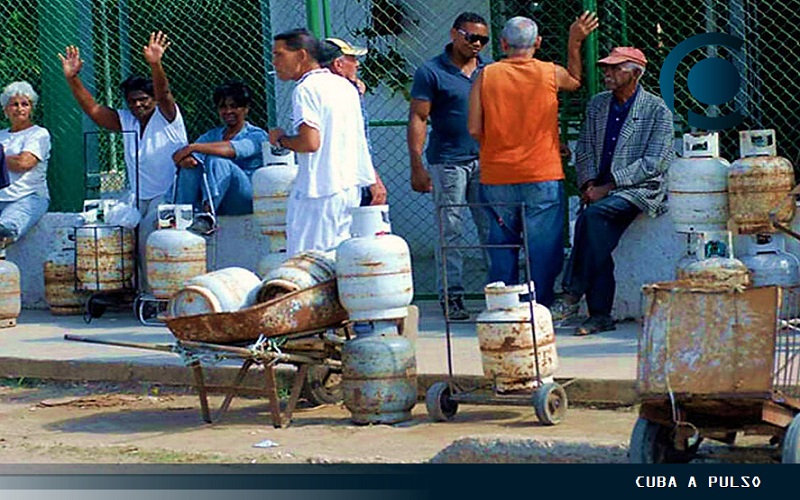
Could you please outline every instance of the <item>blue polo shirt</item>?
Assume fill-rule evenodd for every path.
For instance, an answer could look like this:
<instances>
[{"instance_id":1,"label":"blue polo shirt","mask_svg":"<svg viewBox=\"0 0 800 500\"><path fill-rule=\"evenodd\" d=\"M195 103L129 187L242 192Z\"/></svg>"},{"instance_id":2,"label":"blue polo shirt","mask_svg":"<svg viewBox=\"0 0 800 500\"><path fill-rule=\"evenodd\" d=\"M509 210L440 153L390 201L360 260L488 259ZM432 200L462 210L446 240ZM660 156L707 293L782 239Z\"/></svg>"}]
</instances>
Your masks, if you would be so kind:
<instances>
[{"instance_id":1,"label":"blue polo shirt","mask_svg":"<svg viewBox=\"0 0 800 500\"><path fill-rule=\"evenodd\" d=\"M415 73L411 94L413 99L431 102L430 120L431 130L426 151L426 158L429 164L453 164L464 163L477 159L479 154L479 145L469 134L467 125L469 93L473 82L480 72L476 68L471 77L467 77L450 59L451 44L448 44L444 52L421 65ZM478 69L486 64L478 55Z\"/></svg>"},{"instance_id":2,"label":"blue polo shirt","mask_svg":"<svg viewBox=\"0 0 800 500\"><path fill-rule=\"evenodd\" d=\"M637 85L635 93L621 105L612 95L606 128L602 153L597 181L595 181L597 185L607 184L613 180L611 173L611 167L618 140L623 126L631 108L639 92L640 86Z\"/></svg>"}]
</instances>

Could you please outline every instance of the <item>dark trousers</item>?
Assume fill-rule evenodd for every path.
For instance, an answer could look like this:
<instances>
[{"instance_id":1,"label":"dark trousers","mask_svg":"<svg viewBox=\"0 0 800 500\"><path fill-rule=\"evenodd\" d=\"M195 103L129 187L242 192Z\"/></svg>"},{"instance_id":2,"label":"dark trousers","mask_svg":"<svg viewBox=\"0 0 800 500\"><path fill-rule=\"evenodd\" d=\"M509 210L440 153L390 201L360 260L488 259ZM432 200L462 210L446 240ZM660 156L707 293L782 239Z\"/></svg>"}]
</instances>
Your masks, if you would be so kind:
<instances>
[{"instance_id":1,"label":"dark trousers","mask_svg":"<svg viewBox=\"0 0 800 500\"><path fill-rule=\"evenodd\" d=\"M612 254L624 232L641 211L637 206L619 196L611 195L583 208L579 214L575 225L574 242L562 282L564 291L578 297L585 295L590 316L609 316L612 309L615 291L614 266Z\"/></svg>"}]
</instances>

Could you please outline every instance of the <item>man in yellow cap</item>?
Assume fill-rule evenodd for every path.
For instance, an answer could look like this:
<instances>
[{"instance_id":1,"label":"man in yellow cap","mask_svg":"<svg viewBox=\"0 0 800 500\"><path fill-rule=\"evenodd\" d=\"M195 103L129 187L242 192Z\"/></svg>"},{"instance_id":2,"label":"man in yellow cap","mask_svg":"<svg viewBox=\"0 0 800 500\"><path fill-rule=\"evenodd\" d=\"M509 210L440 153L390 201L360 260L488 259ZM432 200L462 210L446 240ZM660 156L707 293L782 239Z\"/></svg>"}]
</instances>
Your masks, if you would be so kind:
<instances>
[{"instance_id":1,"label":"man in yellow cap","mask_svg":"<svg viewBox=\"0 0 800 500\"><path fill-rule=\"evenodd\" d=\"M602 69L607 90L593 97L587 106L586 119L576 147L576 170L583 206L576 221L574 242L562 282L564 293L551 308L555 320L577 315L579 299L586 295L589 317L574 331L577 336L616 329L611 314L615 291L613 252L623 233L638 215L643 212L654 218L666 211L665 173L673 157L673 115L661 98L645 90L639 82L645 70L647 59L640 49L632 47L617 47L597 63Z\"/></svg>"},{"instance_id":2,"label":"man in yellow cap","mask_svg":"<svg viewBox=\"0 0 800 500\"><path fill-rule=\"evenodd\" d=\"M368 120L364 98L366 87L357 75L360 64L358 57L366 54L368 49L351 45L347 42L338 38L328 38L323 41L320 50L320 66L328 69L333 73L343 77L350 81L359 91L362 114L364 118L364 129L369 149L372 154ZM361 206L386 204L387 198L387 191L376 169L375 173L376 183L368 187L362 188L362 197Z\"/></svg>"}]
</instances>

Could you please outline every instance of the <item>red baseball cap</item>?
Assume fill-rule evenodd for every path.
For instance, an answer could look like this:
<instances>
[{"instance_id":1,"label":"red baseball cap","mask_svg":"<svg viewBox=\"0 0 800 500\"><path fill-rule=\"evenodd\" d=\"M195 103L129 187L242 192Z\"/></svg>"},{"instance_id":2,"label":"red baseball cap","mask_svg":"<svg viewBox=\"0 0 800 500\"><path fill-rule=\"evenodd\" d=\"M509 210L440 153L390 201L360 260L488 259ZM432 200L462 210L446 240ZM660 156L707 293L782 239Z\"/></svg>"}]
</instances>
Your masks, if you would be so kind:
<instances>
[{"instance_id":1,"label":"red baseball cap","mask_svg":"<svg viewBox=\"0 0 800 500\"><path fill-rule=\"evenodd\" d=\"M616 65L625 62L632 62L644 66L647 64L647 59L641 50L633 47L617 47L612 50L608 56L598 61L597 65Z\"/></svg>"}]
</instances>

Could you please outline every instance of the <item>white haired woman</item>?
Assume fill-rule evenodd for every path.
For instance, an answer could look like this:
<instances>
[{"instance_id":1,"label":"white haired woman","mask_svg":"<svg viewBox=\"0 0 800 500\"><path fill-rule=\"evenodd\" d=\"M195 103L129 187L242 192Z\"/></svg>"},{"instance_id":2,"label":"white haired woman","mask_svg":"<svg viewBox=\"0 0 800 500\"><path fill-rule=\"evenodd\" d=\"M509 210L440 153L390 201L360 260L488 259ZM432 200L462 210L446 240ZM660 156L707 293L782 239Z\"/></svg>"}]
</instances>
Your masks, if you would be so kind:
<instances>
[{"instance_id":1,"label":"white haired woman","mask_svg":"<svg viewBox=\"0 0 800 500\"><path fill-rule=\"evenodd\" d=\"M5 154L5 161L9 176L10 185L0 190L0 248L23 237L47 211L49 204L49 195L46 178L51 146L50 134L46 129L34 124L32 120L33 110L38 100L38 95L30 84L22 81L12 83L5 87L0 95L0 103L11 127L0 131L0 142Z\"/></svg>"}]
</instances>

